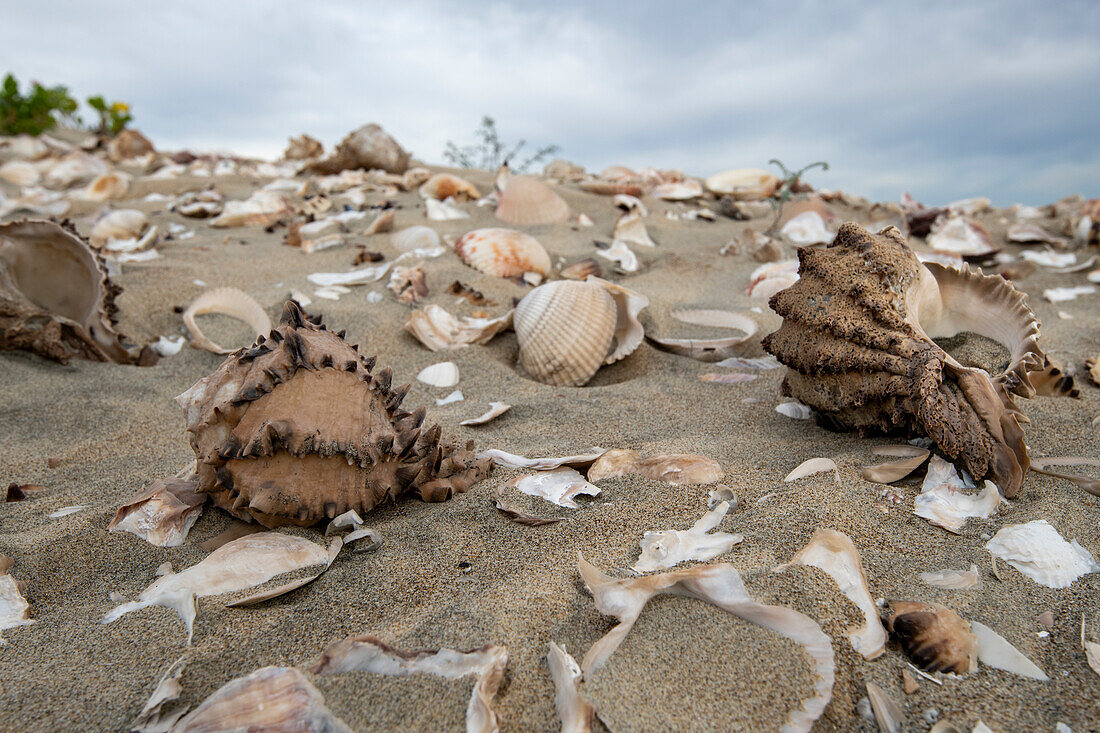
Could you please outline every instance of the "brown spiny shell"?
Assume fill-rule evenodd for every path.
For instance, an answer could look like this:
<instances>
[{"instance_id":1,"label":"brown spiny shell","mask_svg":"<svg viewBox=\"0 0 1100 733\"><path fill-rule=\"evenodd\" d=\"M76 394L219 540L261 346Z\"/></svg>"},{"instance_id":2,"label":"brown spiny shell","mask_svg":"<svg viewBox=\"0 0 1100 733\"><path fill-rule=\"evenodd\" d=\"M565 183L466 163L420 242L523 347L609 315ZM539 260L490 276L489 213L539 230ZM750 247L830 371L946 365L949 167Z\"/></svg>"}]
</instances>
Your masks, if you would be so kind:
<instances>
[{"instance_id":1,"label":"brown spiny shell","mask_svg":"<svg viewBox=\"0 0 1100 733\"><path fill-rule=\"evenodd\" d=\"M1028 421L1013 402L1012 394L1029 397L1035 392L1027 374L1042 367L1044 355L1037 345L1038 324L1023 295L1000 277L918 261L897 229L889 227L875 236L855 224L846 223L828 248L799 250L799 281L770 298L771 308L785 319L780 329L763 340L763 347L789 368L781 390L816 410L834 426L863 433L900 432L930 437L945 456L961 462L974 478L993 480L1008 498L1016 494L1029 465L1021 424ZM965 367L931 339L973 332L1004 344L1011 353L1011 363L1005 373L992 377L981 369Z\"/></svg>"},{"instance_id":2,"label":"brown spiny shell","mask_svg":"<svg viewBox=\"0 0 1100 733\"><path fill-rule=\"evenodd\" d=\"M363 169L368 170L379 169L395 174L402 174L409 168L410 156L381 126L371 123L357 129L347 135L337 146L329 157L311 164L308 168L308 172L323 174L335 174L345 170Z\"/></svg>"},{"instance_id":3,"label":"brown spiny shell","mask_svg":"<svg viewBox=\"0 0 1100 733\"><path fill-rule=\"evenodd\" d=\"M81 238L52 222L25 220L0 226L0 349L24 349L64 364L72 357L129 364L131 360L115 330L115 298L121 289L110 281L100 260Z\"/></svg>"},{"instance_id":4,"label":"brown spiny shell","mask_svg":"<svg viewBox=\"0 0 1100 733\"><path fill-rule=\"evenodd\" d=\"M939 604L902 601L891 601L886 623L887 628L898 640L906 654L918 666L929 671L952 672L962 674L976 670L977 640L971 631L969 623L952 610Z\"/></svg>"},{"instance_id":5,"label":"brown spiny shell","mask_svg":"<svg viewBox=\"0 0 1100 733\"><path fill-rule=\"evenodd\" d=\"M309 525L353 509L361 514L377 505L411 491L426 501L441 501L462 492L488 475L490 461L475 458L472 441L462 446L441 439L439 426L424 428L425 408L409 413L399 407L410 386L392 388L389 368L371 374L375 359L365 359L339 335L307 319L294 301L287 301L279 327L250 347L231 354L221 366L176 399L187 412L187 427L198 464L199 491L210 493L215 503L245 521L255 520L269 527L285 524Z\"/></svg>"}]
</instances>

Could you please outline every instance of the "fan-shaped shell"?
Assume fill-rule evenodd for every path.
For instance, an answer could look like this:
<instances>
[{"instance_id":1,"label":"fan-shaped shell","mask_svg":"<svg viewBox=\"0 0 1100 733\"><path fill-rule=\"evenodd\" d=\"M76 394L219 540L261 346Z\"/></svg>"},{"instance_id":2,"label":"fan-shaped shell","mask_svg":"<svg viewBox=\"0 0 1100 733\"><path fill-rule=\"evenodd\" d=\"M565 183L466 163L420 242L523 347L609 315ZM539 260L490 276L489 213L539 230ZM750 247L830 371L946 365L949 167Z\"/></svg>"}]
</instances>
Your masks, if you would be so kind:
<instances>
[{"instance_id":1,"label":"fan-shaped shell","mask_svg":"<svg viewBox=\"0 0 1100 733\"><path fill-rule=\"evenodd\" d=\"M198 490L210 494L217 505L246 521L255 520L269 527L285 524L310 525L353 509L361 515L378 504L412 491L427 501L441 501L466 490L489 473L490 460L475 458L472 441L462 446L441 439L439 427L423 428L424 408L410 413L399 408L409 387L392 388L389 368L373 372L375 358L365 359L345 339L306 318L294 301L287 301L279 327L250 347L231 354L221 366L176 399L187 414L187 427L197 459Z\"/></svg>"},{"instance_id":2,"label":"fan-shaped shell","mask_svg":"<svg viewBox=\"0 0 1100 733\"><path fill-rule=\"evenodd\" d=\"M500 228L487 228L468 232L455 242L455 253L467 264L484 273L500 277L516 277L531 272L544 276L550 272L551 264L549 255L543 246L534 237L516 230Z\"/></svg>"},{"instance_id":3,"label":"fan-shaped shell","mask_svg":"<svg viewBox=\"0 0 1100 733\"><path fill-rule=\"evenodd\" d=\"M425 226L411 226L393 233L390 237L390 244L398 251L404 253L419 249L439 246L440 242L439 236L432 228Z\"/></svg>"},{"instance_id":4,"label":"fan-shaped shell","mask_svg":"<svg viewBox=\"0 0 1100 733\"><path fill-rule=\"evenodd\" d=\"M708 190L718 195L728 195L738 200L756 200L771 197L778 188L781 183L780 179L764 170L754 169L736 169L713 175L706 179L705 185Z\"/></svg>"},{"instance_id":5,"label":"fan-shaped shell","mask_svg":"<svg viewBox=\"0 0 1100 733\"><path fill-rule=\"evenodd\" d=\"M991 480L1010 498L1018 489L1029 465L1021 425L1027 422L1009 393L1027 397L1035 393L1027 374L1042 367L1044 356L1037 344L1038 325L1023 296L1002 278L918 261L897 229L890 227L875 235L852 223L843 224L829 248L799 250L799 281L770 298L770 306L785 319L780 329L763 340L763 347L789 368L782 392L817 410L835 425L868 433L902 430L931 438L944 455L961 461L974 478ZM965 367L931 340L967 331L1001 342L1012 353L1008 370L993 378L980 369Z\"/></svg>"},{"instance_id":6,"label":"fan-shaped shell","mask_svg":"<svg viewBox=\"0 0 1100 733\"><path fill-rule=\"evenodd\" d=\"M121 289L111 283L99 259L81 239L54 223L42 221L24 221L0 225L0 349L25 349L65 364L73 356L98 361L131 362L114 329L115 297Z\"/></svg>"},{"instance_id":7,"label":"fan-shaped shell","mask_svg":"<svg viewBox=\"0 0 1100 733\"><path fill-rule=\"evenodd\" d=\"M519 346L519 362L527 373L540 382L560 386L581 386L589 381L608 355L616 329L617 309L614 299L606 289L594 283L562 280L542 285L534 289L515 307L514 324Z\"/></svg>"},{"instance_id":8,"label":"fan-shaped shell","mask_svg":"<svg viewBox=\"0 0 1100 733\"><path fill-rule=\"evenodd\" d=\"M419 194L424 198L430 198L442 201L452 197L456 202L464 202L479 199L481 194L469 181L448 173L440 173L434 175L419 187Z\"/></svg>"},{"instance_id":9,"label":"fan-shaped shell","mask_svg":"<svg viewBox=\"0 0 1100 733\"><path fill-rule=\"evenodd\" d=\"M91 244L96 247L101 247L111 240L137 238L142 234L149 225L148 217L142 212L134 209L120 209L108 213L93 226L90 235Z\"/></svg>"},{"instance_id":10,"label":"fan-shaped shell","mask_svg":"<svg viewBox=\"0 0 1100 733\"><path fill-rule=\"evenodd\" d=\"M499 201L495 214L498 219L514 226L525 226L566 221L569 217L570 211L566 202L544 183L532 177L519 175L509 175L504 180L504 184L499 194Z\"/></svg>"}]
</instances>

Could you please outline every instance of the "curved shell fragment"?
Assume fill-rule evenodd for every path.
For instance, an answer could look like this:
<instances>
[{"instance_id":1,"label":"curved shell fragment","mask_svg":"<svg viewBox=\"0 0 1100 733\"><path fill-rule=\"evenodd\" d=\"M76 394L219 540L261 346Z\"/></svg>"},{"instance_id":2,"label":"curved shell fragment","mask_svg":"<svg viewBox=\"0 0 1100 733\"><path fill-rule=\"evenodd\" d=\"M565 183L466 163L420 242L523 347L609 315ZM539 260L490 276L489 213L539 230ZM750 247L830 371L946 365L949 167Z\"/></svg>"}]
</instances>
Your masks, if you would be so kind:
<instances>
[{"instance_id":1,"label":"curved shell fragment","mask_svg":"<svg viewBox=\"0 0 1100 733\"><path fill-rule=\"evenodd\" d=\"M195 316L205 314L222 314L238 319L246 323L258 335L266 334L272 329L269 317L253 298L239 289L230 287L223 287L206 291L192 302L183 314L183 322L189 333L191 345L217 354L228 354L234 351L216 344L204 335L195 321Z\"/></svg>"}]
</instances>

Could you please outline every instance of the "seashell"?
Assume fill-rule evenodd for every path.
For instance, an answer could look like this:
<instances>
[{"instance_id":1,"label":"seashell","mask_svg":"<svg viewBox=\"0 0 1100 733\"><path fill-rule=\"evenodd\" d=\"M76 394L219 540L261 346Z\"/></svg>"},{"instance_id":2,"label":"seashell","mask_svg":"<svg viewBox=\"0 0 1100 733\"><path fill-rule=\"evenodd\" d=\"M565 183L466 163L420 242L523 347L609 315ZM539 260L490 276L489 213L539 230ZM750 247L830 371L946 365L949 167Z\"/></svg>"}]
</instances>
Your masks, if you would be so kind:
<instances>
[{"instance_id":1,"label":"seashell","mask_svg":"<svg viewBox=\"0 0 1100 733\"><path fill-rule=\"evenodd\" d=\"M210 226L218 228L225 228L243 226L256 226L265 227L293 216L293 212L286 198L277 192L261 190L253 193L249 199L242 201L229 201L225 203L222 213L210 222Z\"/></svg>"},{"instance_id":2,"label":"seashell","mask_svg":"<svg viewBox=\"0 0 1100 733\"><path fill-rule=\"evenodd\" d=\"M225 349L204 336L194 320L195 316L213 313L225 315L244 321L259 335L269 332L271 325L267 315L253 298L239 289L230 287L223 287L206 291L192 302L182 315L184 324L188 331L192 348L200 348L218 354L230 354L232 349Z\"/></svg>"},{"instance_id":3,"label":"seashell","mask_svg":"<svg viewBox=\"0 0 1100 733\"><path fill-rule=\"evenodd\" d=\"M504 315L495 319L466 317L456 318L439 306L434 304L414 311L409 317L403 327L412 334L431 351L443 350L463 347L473 344L484 344L502 331L512 326L513 320L513 311L509 311Z\"/></svg>"},{"instance_id":4,"label":"seashell","mask_svg":"<svg viewBox=\"0 0 1100 733\"><path fill-rule=\"evenodd\" d=\"M283 155L283 160L306 160L321 157L324 153L323 144L319 141L307 134L303 134L297 137L293 137L289 138L289 143Z\"/></svg>"},{"instance_id":5,"label":"seashell","mask_svg":"<svg viewBox=\"0 0 1100 733\"><path fill-rule=\"evenodd\" d=\"M176 399L187 414L187 427L198 462L199 490L210 494L215 503L238 518L271 526L286 524L310 525L353 509L361 515L379 504L411 491L426 501L441 501L466 490L488 475L491 461L474 457L472 441L463 446L440 438L439 427L423 428L424 409L408 412L399 408L408 388L392 388L389 368L372 374L374 359L365 359L342 337L307 319L293 301L286 302L279 326L248 349L233 353L221 366Z\"/></svg>"},{"instance_id":6,"label":"seashell","mask_svg":"<svg viewBox=\"0 0 1100 733\"><path fill-rule=\"evenodd\" d=\"M706 189L718 195L727 195L736 200L756 200L768 198L774 195L781 183L780 179L764 170L754 169L736 169L712 175L705 182Z\"/></svg>"},{"instance_id":7,"label":"seashell","mask_svg":"<svg viewBox=\"0 0 1100 733\"><path fill-rule=\"evenodd\" d=\"M14 185L22 187L33 186L38 183L41 175L37 166L29 162L21 160L13 160L0 165L0 179Z\"/></svg>"},{"instance_id":8,"label":"seashell","mask_svg":"<svg viewBox=\"0 0 1100 733\"><path fill-rule=\"evenodd\" d=\"M526 226L567 221L570 216L570 211L566 202L544 183L532 177L507 174L498 178L503 179L499 195L499 202L495 211L496 218L514 226Z\"/></svg>"},{"instance_id":9,"label":"seashell","mask_svg":"<svg viewBox=\"0 0 1100 733\"><path fill-rule=\"evenodd\" d=\"M926 238L926 242L933 250L968 257L980 257L993 254L1001 249L992 244L990 236L982 225L960 216L940 217L932 226L930 234Z\"/></svg>"},{"instance_id":10,"label":"seashell","mask_svg":"<svg viewBox=\"0 0 1100 733\"><path fill-rule=\"evenodd\" d=\"M446 173L440 173L432 176L419 187L418 191L421 197L435 199L441 201L451 198L456 202L466 202L478 199L482 196L473 184L457 176Z\"/></svg>"},{"instance_id":11,"label":"seashell","mask_svg":"<svg viewBox=\"0 0 1100 733\"><path fill-rule=\"evenodd\" d=\"M665 183L655 186L649 193L655 198L672 201L684 201L694 199L703 195L703 187L701 182L695 179Z\"/></svg>"},{"instance_id":12,"label":"seashell","mask_svg":"<svg viewBox=\"0 0 1100 733\"><path fill-rule=\"evenodd\" d=\"M121 131L108 143L107 148L109 158L116 163L121 161L135 158L155 152L153 144L137 130L128 128Z\"/></svg>"},{"instance_id":13,"label":"seashell","mask_svg":"<svg viewBox=\"0 0 1100 733\"><path fill-rule=\"evenodd\" d=\"M518 277L531 272L545 276L552 270L549 254L535 238L517 230L498 228L472 230L459 238L454 245L455 252L464 263L486 274L501 277Z\"/></svg>"},{"instance_id":14,"label":"seashell","mask_svg":"<svg viewBox=\"0 0 1100 733\"><path fill-rule=\"evenodd\" d=\"M960 675L977 670L978 642L970 627L969 623L952 610L939 604L902 601L890 601L886 627L897 638L906 654L917 666L927 671L952 672Z\"/></svg>"},{"instance_id":15,"label":"seashell","mask_svg":"<svg viewBox=\"0 0 1100 733\"><path fill-rule=\"evenodd\" d=\"M425 200L426 216L430 219L436 221L444 221L465 219L470 218L470 214L454 205L452 200L439 201L433 198L429 198Z\"/></svg>"},{"instance_id":16,"label":"seashell","mask_svg":"<svg viewBox=\"0 0 1100 733\"><path fill-rule=\"evenodd\" d=\"M95 247L102 247L111 240L139 238L149 225L148 217L142 212L134 209L119 209L109 213L99 220L93 227L90 234L90 243Z\"/></svg>"},{"instance_id":17,"label":"seashell","mask_svg":"<svg viewBox=\"0 0 1100 733\"><path fill-rule=\"evenodd\" d=\"M1037 343L1038 324L1023 295L1000 277L918 261L894 227L875 235L850 222L839 229L836 240L828 248L799 250L799 281L771 298L770 307L785 319L780 329L763 340L763 348L788 367L782 394L798 399L826 417L833 426L866 433L902 431L931 438L942 454L961 462L973 477L993 481L1008 498L1016 494L1027 470L1028 460L1021 424L1027 422L1011 395L1029 396L1035 392L1027 374L1042 367L1044 356ZM970 331L1005 344L1012 358L1005 373L992 377L980 369L963 366L931 339Z\"/></svg>"},{"instance_id":18,"label":"seashell","mask_svg":"<svg viewBox=\"0 0 1100 733\"><path fill-rule=\"evenodd\" d=\"M710 531L717 528L730 509L730 504L723 500L706 513L689 530L646 531L640 544L641 550L638 561L630 568L635 572L641 573L670 568L688 561L706 562L729 551L744 539L742 535Z\"/></svg>"},{"instance_id":19,"label":"seashell","mask_svg":"<svg viewBox=\"0 0 1100 733\"><path fill-rule=\"evenodd\" d=\"M398 251L402 253L409 252L419 249L436 247L440 245L439 235L432 228L425 226L412 226L393 233L390 237L390 244Z\"/></svg>"},{"instance_id":20,"label":"seashell","mask_svg":"<svg viewBox=\"0 0 1100 733\"><path fill-rule=\"evenodd\" d=\"M206 218L220 214L223 210L225 203L224 197L212 189L206 191L185 193L174 203L172 208L180 215L193 218Z\"/></svg>"},{"instance_id":21,"label":"seashell","mask_svg":"<svg viewBox=\"0 0 1100 733\"><path fill-rule=\"evenodd\" d=\"M97 177L82 191L75 197L89 201L104 201L122 198L126 195L130 184L130 175L119 172L112 172Z\"/></svg>"},{"instance_id":22,"label":"seashell","mask_svg":"<svg viewBox=\"0 0 1100 733\"><path fill-rule=\"evenodd\" d=\"M73 357L127 364L132 362L114 329L117 309L113 300L122 289L112 283L99 259L83 240L54 223L42 221L23 221L0 225L0 349L23 349L62 363Z\"/></svg>"},{"instance_id":23,"label":"seashell","mask_svg":"<svg viewBox=\"0 0 1100 733\"><path fill-rule=\"evenodd\" d=\"M562 267L559 274L562 278L582 281L586 280L589 276L602 277L603 273L599 263L593 258L586 258Z\"/></svg>"},{"instance_id":24,"label":"seashell","mask_svg":"<svg viewBox=\"0 0 1100 733\"><path fill-rule=\"evenodd\" d=\"M448 361L434 364L426 367L417 374L417 380L426 384L436 387L444 388L451 387L457 384L459 380L459 371L457 366L452 362Z\"/></svg>"},{"instance_id":25,"label":"seashell","mask_svg":"<svg viewBox=\"0 0 1100 733\"><path fill-rule=\"evenodd\" d=\"M371 123L357 129L346 136L336 147L330 157L311 164L306 170L311 173L327 175L336 174L346 170L362 169L367 170L379 169L394 174L402 174L409 168L410 156L381 126Z\"/></svg>"},{"instance_id":26,"label":"seashell","mask_svg":"<svg viewBox=\"0 0 1100 733\"><path fill-rule=\"evenodd\" d=\"M653 247L657 245L648 234L640 210L633 210L622 215L615 225L613 236L613 243L622 242L628 245L636 245Z\"/></svg>"},{"instance_id":27,"label":"seashell","mask_svg":"<svg viewBox=\"0 0 1100 733\"><path fill-rule=\"evenodd\" d=\"M1002 527L984 546L987 550L1039 584L1052 588L1067 588L1083 575L1100 571L1100 566L1092 555L1076 541L1067 542L1046 519Z\"/></svg>"},{"instance_id":28,"label":"seashell","mask_svg":"<svg viewBox=\"0 0 1100 733\"><path fill-rule=\"evenodd\" d=\"M43 180L44 185L53 189L65 189L77 184L83 183L108 172L107 164L95 157L83 152L74 152L66 155L59 160L46 171Z\"/></svg>"}]
</instances>

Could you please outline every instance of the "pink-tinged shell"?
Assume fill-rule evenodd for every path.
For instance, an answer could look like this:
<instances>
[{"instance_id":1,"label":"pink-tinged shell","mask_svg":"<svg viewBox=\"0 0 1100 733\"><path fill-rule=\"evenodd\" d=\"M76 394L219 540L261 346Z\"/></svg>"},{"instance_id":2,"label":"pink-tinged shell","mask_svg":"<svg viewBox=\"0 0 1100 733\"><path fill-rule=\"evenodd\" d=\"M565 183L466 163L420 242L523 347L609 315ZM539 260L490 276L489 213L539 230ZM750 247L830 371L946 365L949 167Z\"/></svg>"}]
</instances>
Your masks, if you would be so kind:
<instances>
[{"instance_id":1,"label":"pink-tinged shell","mask_svg":"<svg viewBox=\"0 0 1100 733\"><path fill-rule=\"evenodd\" d=\"M519 231L502 228L489 228L470 231L455 242L455 251L463 262L486 274L502 277L517 277L533 271L545 277L551 269L550 257L545 249L534 237Z\"/></svg>"},{"instance_id":2,"label":"pink-tinged shell","mask_svg":"<svg viewBox=\"0 0 1100 733\"><path fill-rule=\"evenodd\" d=\"M419 189L419 194L424 198L430 198L442 201L448 198L452 198L457 202L465 202L478 199L482 197L475 186L468 181L455 175L444 173L432 175Z\"/></svg>"},{"instance_id":3,"label":"pink-tinged shell","mask_svg":"<svg viewBox=\"0 0 1100 733\"><path fill-rule=\"evenodd\" d=\"M500 220L515 226L523 226L561 222L569 219L570 213L567 203L547 185L536 179L528 176L510 175L505 180L503 189L499 195L499 203L494 215Z\"/></svg>"}]
</instances>

